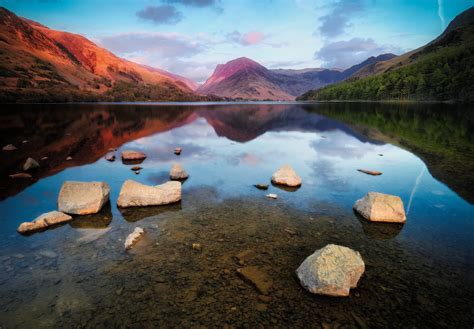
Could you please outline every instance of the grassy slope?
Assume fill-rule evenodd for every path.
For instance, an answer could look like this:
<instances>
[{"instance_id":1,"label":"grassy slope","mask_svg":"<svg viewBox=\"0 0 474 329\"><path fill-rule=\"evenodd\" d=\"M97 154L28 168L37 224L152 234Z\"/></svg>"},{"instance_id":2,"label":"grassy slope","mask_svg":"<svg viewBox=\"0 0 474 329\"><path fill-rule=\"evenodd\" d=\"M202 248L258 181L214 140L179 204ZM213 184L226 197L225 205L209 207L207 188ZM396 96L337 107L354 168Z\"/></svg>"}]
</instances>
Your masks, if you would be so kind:
<instances>
[{"instance_id":1,"label":"grassy slope","mask_svg":"<svg viewBox=\"0 0 474 329\"><path fill-rule=\"evenodd\" d=\"M360 79L352 79L317 90L310 91L297 98L301 100L426 100L445 101L452 100L470 102L474 102L474 23L470 25L451 31L442 37L411 56L411 63L403 67L389 71L383 74Z\"/></svg>"}]
</instances>

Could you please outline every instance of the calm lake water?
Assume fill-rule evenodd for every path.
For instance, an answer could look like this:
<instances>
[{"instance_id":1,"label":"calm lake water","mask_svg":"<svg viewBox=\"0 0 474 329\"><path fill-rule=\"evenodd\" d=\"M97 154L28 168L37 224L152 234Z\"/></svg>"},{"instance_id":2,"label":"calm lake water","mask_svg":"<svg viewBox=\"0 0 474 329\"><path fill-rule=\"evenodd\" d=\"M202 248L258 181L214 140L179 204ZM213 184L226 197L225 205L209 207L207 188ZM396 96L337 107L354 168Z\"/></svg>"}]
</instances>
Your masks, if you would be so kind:
<instances>
[{"instance_id":1,"label":"calm lake water","mask_svg":"<svg viewBox=\"0 0 474 329\"><path fill-rule=\"evenodd\" d=\"M1 147L12 142L19 150L0 153L0 328L143 327L276 327L335 328L428 327L471 328L474 324L474 188L474 111L464 106L444 105L322 104L199 104L198 105L114 104L2 106L0 132ZM293 272L307 256L330 242L359 250L366 264L366 272L348 298L332 298L308 294L299 284ZM18 235L17 226L57 207L58 190L66 180L105 181L111 186L110 204L97 215L77 217L71 223L29 236ZM172 163L181 163L191 177L183 183L183 202L169 206L119 210L115 204L122 184L127 178L151 185L166 182ZM370 190L401 196L407 213L406 225L368 223L352 212L352 204ZM268 192L257 190L252 184L270 182L271 174L284 164L290 164L303 179L302 188L290 191L270 185ZM236 274L239 267L255 265L273 281L270 293L265 297ZM121 150L141 150L148 155L138 176L120 161ZM11 180L8 175L19 171L28 156L42 160L33 180ZM139 225L148 234L129 253L123 250L124 239ZM117 148L117 162L108 162L104 158L110 148ZM383 171L383 175L375 177L358 172L359 168ZM277 193L278 200L265 199L266 193ZM184 149L180 157L173 154L175 146ZM192 250L192 243L202 244L202 251Z\"/></svg>"}]
</instances>

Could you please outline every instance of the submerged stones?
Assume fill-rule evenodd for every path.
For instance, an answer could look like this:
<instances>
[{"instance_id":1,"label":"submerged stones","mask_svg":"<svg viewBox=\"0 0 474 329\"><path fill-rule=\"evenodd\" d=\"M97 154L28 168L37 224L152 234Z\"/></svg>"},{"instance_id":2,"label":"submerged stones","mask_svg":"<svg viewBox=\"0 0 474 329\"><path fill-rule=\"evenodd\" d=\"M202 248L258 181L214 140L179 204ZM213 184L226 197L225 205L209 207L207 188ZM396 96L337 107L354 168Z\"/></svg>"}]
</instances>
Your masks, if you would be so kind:
<instances>
[{"instance_id":1,"label":"submerged stones","mask_svg":"<svg viewBox=\"0 0 474 329\"><path fill-rule=\"evenodd\" d=\"M273 285L273 281L271 277L262 269L256 266L247 266L237 270L238 274L246 281L254 285L259 292L263 295L267 295L271 289Z\"/></svg>"},{"instance_id":2,"label":"submerged stones","mask_svg":"<svg viewBox=\"0 0 474 329\"><path fill-rule=\"evenodd\" d=\"M26 171L32 170L36 169L40 167L39 163L34 159L30 157L28 157L23 166L23 170Z\"/></svg>"},{"instance_id":3,"label":"submerged stones","mask_svg":"<svg viewBox=\"0 0 474 329\"><path fill-rule=\"evenodd\" d=\"M147 156L143 152L128 150L126 150L122 152L121 157L123 161L141 161L145 159L146 159Z\"/></svg>"},{"instance_id":4,"label":"submerged stones","mask_svg":"<svg viewBox=\"0 0 474 329\"><path fill-rule=\"evenodd\" d=\"M128 235L125 241L124 246L125 250L129 250L130 249L144 236L145 232L142 228L138 227L136 227L132 233Z\"/></svg>"},{"instance_id":5,"label":"submerged stones","mask_svg":"<svg viewBox=\"0 0 474 329\"><path fill-rule=\"evenodd\" d=\"M313 254L306 258L296 271L298 277L302 286L307 290L312 293L333 296L348 296L351 288L355 288L360 278L365 270L365 265L360 253L349 248L333 244L329 244L323 248L315 251Z\"/></svg>"},{"instance_id":6,"label":"submerged stones","mask_svg":"<svg viewBox=\"0 0 474 329\"><path fill-rule=\"evenodd\" d=\"M358 171L369 175L376 176L382 175L382 172L369 170L363 169L357 169Z\"/></svg>"},{"instance_id":7,"label":"submerged stones","mask_svg":"<svg viewBox=\"0 0 474 329\"><path fill-rule=\"evenodd\" d=\"M188 174L183 168L180 164L174 164L171 169L170 172L170 179L173 180L184 180L188 178L189 176Z\"/></svg>"},{"instance_id":8,"label":"submerged stones","mask_svg":"<svg viewBox=\"0 0 474 329\"><path fill-rule=\"evenodd\" d=\"M297 187L301 186L301 177L296 174L296 173L291 166L287 165L283 165L282 167L275 172L272 176L271 180L274 184L283 185L291 187Z\"/></svg>"},{"instance_id":9,"label":"submerged stones","mask_svg":"<svg viewBox=\"0 0 474 329\"><path fill-rule=\"evenodd\" d=\"M63 185L59 193L58 202L58 210L69 214L84 215L98 213L102 208L109 200L110 188L108 184L103 182L90 182L66 181Z\"/></svg>"},{"instance_id":10,"label":"submerged stones","mask_svg":"<svg viewBox=\"0 0 474 329\"><path fill-rule=\"evenodd\" d=\"M177 181L172 181L156 186L150 186L142 184L132 180L126 180L122 186L117 203L118 207L122 208L140 206L153 206L171 204L181 200L181 183Z\"/></svg>"},{"instance_id":11,"label":"submerged stones","mask_svg":"<svg viewBox=\"0 0 474 329\"><path fill-rule=\"evenodd\" d=\"M381 222L406 223L406 216L402 200L397 196L375 192L369 192L367 195L355 202L353 209L366 219L375 222Z\"/></svg>"},{"instance_id":12,"label":"submerged stones","mask_svg":"<svg viewBox=\"0 0 474 329\"><path fill-rule=\"evenodd\" d=\"M56 211L52 211L41 215L31 222L25 222L20 225L17 230L19 233L24 234L32 233L38 231L43 230L51 226L71 221L72 217L62 212Z\"/></svg>"}]
</instances>

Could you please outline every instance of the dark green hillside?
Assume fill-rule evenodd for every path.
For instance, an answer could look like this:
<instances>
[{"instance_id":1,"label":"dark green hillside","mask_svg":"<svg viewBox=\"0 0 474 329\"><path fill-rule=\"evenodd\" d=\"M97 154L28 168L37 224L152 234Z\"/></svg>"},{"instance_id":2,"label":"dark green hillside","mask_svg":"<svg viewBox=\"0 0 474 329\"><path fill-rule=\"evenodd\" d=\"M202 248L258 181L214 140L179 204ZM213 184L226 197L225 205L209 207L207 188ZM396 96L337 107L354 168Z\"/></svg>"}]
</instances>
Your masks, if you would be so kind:
<instances>
[{"instance_id":1,"label":"dark green hillside","mask_svg":"<svg viewBox=\"0 0 474 329\"><path fill-rule=\"evenodd\" d=\"M317 90L309 91L298 98L302 100L421 100L448 101L452 100L466 102L474 102L474 7L459 16L465 18L467 13L471 18L467 24L465 19L462 24L456 24L456 18L442 36L410 56L410 62L399 68L395 65L388 68L386 72L382 74L365 78L355 78Z\"/></svg>"}]
</instances>

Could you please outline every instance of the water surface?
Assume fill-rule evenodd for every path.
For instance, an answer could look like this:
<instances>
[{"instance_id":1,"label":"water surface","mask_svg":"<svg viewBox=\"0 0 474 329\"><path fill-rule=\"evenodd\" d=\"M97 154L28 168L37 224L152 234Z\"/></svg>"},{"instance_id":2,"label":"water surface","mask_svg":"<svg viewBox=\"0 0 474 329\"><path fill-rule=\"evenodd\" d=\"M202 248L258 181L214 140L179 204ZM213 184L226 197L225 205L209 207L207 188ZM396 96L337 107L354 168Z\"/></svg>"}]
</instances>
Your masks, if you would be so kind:
<instances>
[{"instance_id":1,"label":"water surface","mask_svg":"<svg viewBox=\"0 0 474 329\"><path fill-rule=\"evenodd\" d=\"M10 106L2 111L0 133L2 145L13 143L20 148L14 152L1 152L0 185L0 327L95 327L99 326L224 327L375 327L473 327L473 232L474 202L473 116L467 107L442 105L325 104L222 104L218 105L86 104ZM294 271L306 257L329 242L344 245L360 251L367 267L358 287L346 298L331 298L307 294L295 279ZM27 237L15 233L18 225L56 207L58 191L65 180L106 181L111 187L110 204L97 215L78 217L69 224ZM183 202L169 206L118 210L116 202L121 185L127 178L148 184L166 183L170 167L177 161L191 174L183 186ZM350 207L369 190L399 195L405 204L408 219L406 225L372 224L358 217ZM288 162L304 180L301 189L289 190L270 185L268 192L255 189L252 184L269 183L272 173ZM255 264L274 281L268 299L237 275L237 268ZM148 155L138 176L120 161L108 162L103 158L110 148L117 148L116 156L124 149L141 150ZM18 172L27 156L43 160L33 180L12 181L7 175ZM123 242L136 225L144 228L148 235L130 252L123 251ZM360 168L382 171L383 176L372 177L356 171ZM279 200L266 200L266 193L277 193ZM173 154L175 146L184 149L180 157ZM192 250L192 243L202 244L202 251Z\"/></svg>"}]
</instances>

